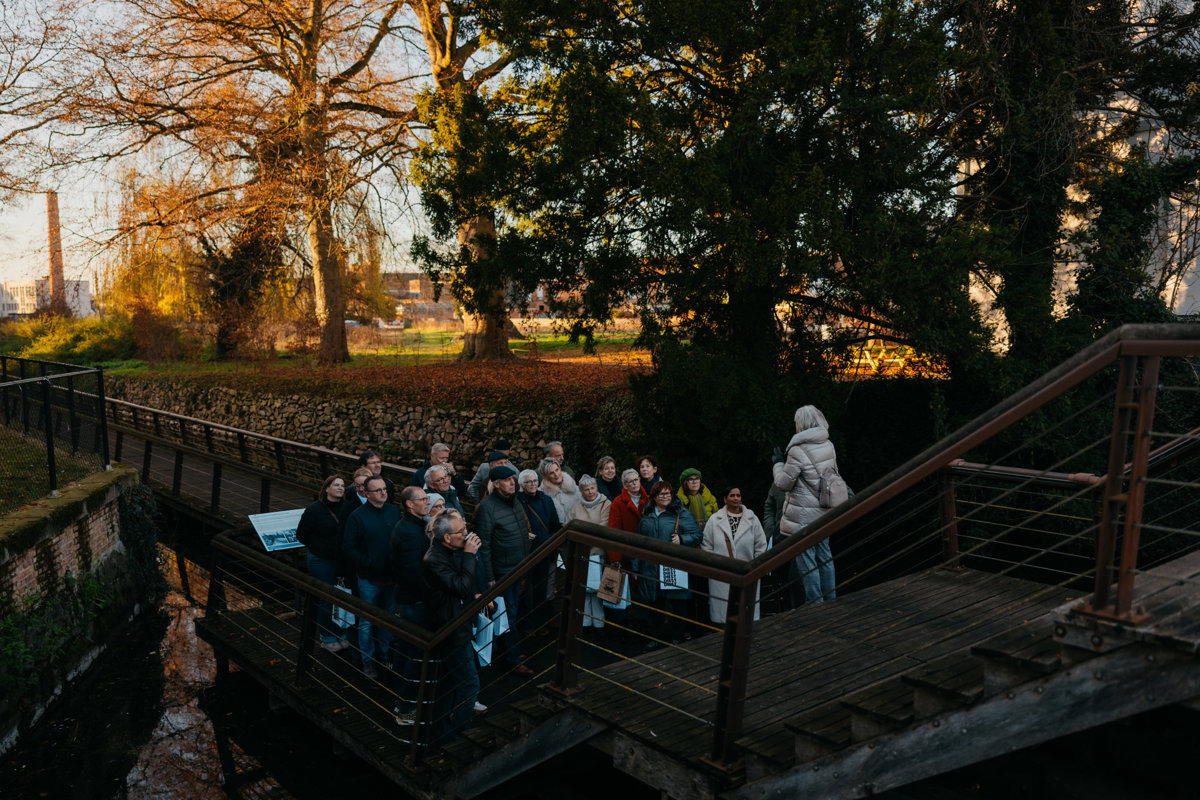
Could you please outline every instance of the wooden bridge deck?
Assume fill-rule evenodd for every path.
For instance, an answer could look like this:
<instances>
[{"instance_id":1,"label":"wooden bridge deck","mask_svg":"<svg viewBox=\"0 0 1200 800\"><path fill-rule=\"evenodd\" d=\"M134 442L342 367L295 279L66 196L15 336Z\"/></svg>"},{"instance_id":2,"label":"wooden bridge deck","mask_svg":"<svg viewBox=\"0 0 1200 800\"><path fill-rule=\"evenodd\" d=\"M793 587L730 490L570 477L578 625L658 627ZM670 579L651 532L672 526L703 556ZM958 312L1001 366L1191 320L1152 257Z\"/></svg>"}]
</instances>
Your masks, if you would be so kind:
<instances>
[{"instance_id":1,"label":"wooden bridge deck","mask_svg":"<svg viewBox=\"0 0 1200 800\"><path fill-rule=\"evenodd\" d=\"M972 571L934 570L884 583L817 606L810 606L764 619L755 627L742 737L737 743L746 751L783 768L794 760L794 736L785 725L826 703L893 676L902 675L1045 614L1071 597L1069 593L1018 579ZM704 762L709 746L721 642L719 636L705 636L688 647L669 648L659 654L598 669L580 682L586 690L566 701L569 707L601 720L626 741L656 751L679 768L704 771L720 784L728 776Z\"/></svg>"},{"instance_id":2,"label":"wooden bridge deck","mask_svg":"<svg viewBox=\"0 0 1200 800\"><path fill-rule=\"evenodd\" d=\"M407 749L392 722L387 694L338 656L317 650L313 682L302 688L293 684L298 622L290 612L277 616L260 607L197 621L199 635L348 748L414 793L438 795L440 779L460 781L495 751L520 744L546 724L555 742L541 750L548 758L566 745L605 734L605 749L613 748L618 765L640 778L646 768L675 782L702 775L708 788L695 796L708 796L742 781L704 763L709 743L721 637L711 635L643 657L584 669L579 693L564 701L555 693L521 700L479 718L468 740L452 746L434 770L414 770L404 762ZM781 766L791 757L793 736L783 726L822 704L889 677L908 672L1047 613L1067 599L1067 594L1022 580L976 572L935 570L885 583L828 603L766 618L756 626L742 747ZM347 692L362 699L352 710L346 707Z\"/></svg>"},{"instance_id":3,"label":"wooden bridge deck","mask_svg":"<svg viewBox=\"0 0 1200 800\"><path fill-rule=\"evenodd\" d=\"M540 673L533 682L486 680L483 700L492 706L459 743L415 766L407 760L408 748L391 715L391 695L342 656L316 650L309 682L295 684L299 621L286 603L231 610L196 623L201 638L336 740L415 796L468 798L584 741L611 755L615 766L678 800L799 796L860 797L1029 745L1200 695L1200 553L1192 553L1138 575L1135 607L1150 616L1143 625L1107 622L1075 611L1078 592L970 569L925 571L845 595L837 601L764 618L754 628L740 740L741 762L720 767L706 761L712 742L722 641L716 634L633 658L607 662L584 645L578 693L566 697L549 688L552 654L544 649L530 661ZM212 466L187 460L174 495L172 456L156 450L146 471L162 497L200 511L209 507ZM262 510L261 474L226 465L219 514L228 526ZM309 492L280 482L272 487L268 510L300 507L311 501ZM121 460L143 467L142 443L126 434Z\"/></svg>"}]
</instances>

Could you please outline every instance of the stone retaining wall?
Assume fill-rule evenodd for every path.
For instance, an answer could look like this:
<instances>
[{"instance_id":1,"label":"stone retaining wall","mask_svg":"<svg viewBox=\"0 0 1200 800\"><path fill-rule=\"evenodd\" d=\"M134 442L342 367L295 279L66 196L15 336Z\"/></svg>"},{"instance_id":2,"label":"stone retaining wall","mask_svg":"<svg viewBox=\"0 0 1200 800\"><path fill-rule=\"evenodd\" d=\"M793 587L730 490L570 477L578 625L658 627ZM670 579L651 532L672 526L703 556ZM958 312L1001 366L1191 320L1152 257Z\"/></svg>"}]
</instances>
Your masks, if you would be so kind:
<instances>
[{"instance_id":1,"label":"stone retaining wall","mask_svg":"<svg viewBox=\"0 0 1200 800\"><path fill-rule=\"evenodd\" d=\"M620 417L622 413L608 408L630 402L625 392L598 400L599 411L567 413L538 407L532 400L537 388L532 386L530 408L520 412L488 410L457 410L393 405L349 399L336 400L295 395L263 395L228 387L200 388L148 377L106 377L106 392L109 397L304 443L318 445L353 454L377 448L389 462L418 467L435 441L451 445L453 462L467 474L471 474L500 436L513 443L512 461L522 467L534 467L540 461L546 441L563 440L570 464L590 470L598 452L608 452L610 437L602 434L605 426L593 424L604 416Z\"/></svg>"}]
</instances>

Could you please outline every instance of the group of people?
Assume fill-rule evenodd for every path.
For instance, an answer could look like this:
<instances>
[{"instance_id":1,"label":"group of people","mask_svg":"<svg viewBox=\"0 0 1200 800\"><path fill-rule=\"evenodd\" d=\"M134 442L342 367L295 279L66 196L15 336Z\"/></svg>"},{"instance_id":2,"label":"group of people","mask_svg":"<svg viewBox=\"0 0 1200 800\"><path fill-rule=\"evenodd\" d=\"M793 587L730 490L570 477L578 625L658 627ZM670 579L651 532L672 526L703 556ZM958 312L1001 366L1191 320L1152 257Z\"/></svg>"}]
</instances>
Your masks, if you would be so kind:
<instances>
[{"instance_id":1,"label":"group of people","mask_svg":"<svg viewBox=\"0 0 1200 800\"><path fill-rule=\"evenodd\" d=\"M365 452L353 477L353 494L339 475L326 478L318 500L304 510L296 535L305 546L309 574L331 584L345 579L360 598L413 623L436 631L509 573L568 522L583 520L746 561L765 553L773 541L796 534L822 514L819 484L837 460L823 414L810 405L796 410L796 434L775 460L773 481L762 520L744 504L742 487L730 484L714 495L697 468L684 469L675 487L661 473L655 456L643 455L621 472L612 456L599 459L593 474L574 475L561 442L549 442L536 468L520 470L510 462L510 442L499 438L469 484L456 473L446 444L436 443L408 485L399 491L382 473L382 460L376 452ZM701 606L704 593L654 563L594 547L589 556L598 566L619 563L630 578L632 606L626 613L630 624L644 635L646 650L691 637L687 619L706 615L713 624L724 625L728 585L708 581L706 610ZM514 582L501 593L509 629L498 638L495 660L517 675L533 675L522 654L522 638L549 636L556 559L542 557L523 582ZM470 626L463 626L442 647L434 727L435 742L453 739L465 729L478 705L479 679ZM357 651L365 674L378 679L380 665L390 664L397 681L396 719L402 725L413 724L421 653L360 617L357 622ZM826 541L800 555L794 567L807 603L835 597L833 561ZM334 653L350 646L332 622L332 604L318 605L319 645ZM583 627L602 630L614 604L607 609L590 579L583 614ZM474 502L473 534L468 528L462 497Z\"/></svg>"}]
</instances>

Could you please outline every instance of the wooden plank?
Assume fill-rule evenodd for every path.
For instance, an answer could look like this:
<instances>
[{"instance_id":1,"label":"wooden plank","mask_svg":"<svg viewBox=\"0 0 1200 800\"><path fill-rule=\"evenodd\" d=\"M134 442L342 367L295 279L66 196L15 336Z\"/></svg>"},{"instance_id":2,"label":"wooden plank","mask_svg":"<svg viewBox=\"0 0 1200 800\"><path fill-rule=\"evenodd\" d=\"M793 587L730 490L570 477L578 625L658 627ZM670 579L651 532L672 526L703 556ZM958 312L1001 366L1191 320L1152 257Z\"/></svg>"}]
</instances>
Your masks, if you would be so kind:
<instances>
[{"instance_id":1,"label":"wooden plank","mask_svg":"<svg viewBox=\"0 0 1200 800\"><path fill-rule=\"evenodd\" d=\"M468 800L515 777L525 771L569 749L590 739L605 730L605 724L570 711L562 711L552 716L528 735L504 744L459 772L445 787L446 796L463 798Z\"/></svg>"}]
</instances>

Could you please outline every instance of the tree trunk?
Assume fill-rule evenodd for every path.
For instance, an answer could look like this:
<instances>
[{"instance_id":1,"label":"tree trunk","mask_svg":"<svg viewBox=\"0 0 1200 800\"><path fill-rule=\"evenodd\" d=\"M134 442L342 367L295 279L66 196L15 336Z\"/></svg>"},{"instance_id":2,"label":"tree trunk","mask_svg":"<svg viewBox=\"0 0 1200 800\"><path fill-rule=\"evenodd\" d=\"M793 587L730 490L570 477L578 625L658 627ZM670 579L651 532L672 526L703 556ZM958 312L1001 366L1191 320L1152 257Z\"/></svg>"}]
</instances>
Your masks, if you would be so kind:
<instances>
[{"instance_id":1,"label":"tree trunk","mask_svg":"<svg viewBox=\"0 0 1200 800\"><path fill-rule=\"evenodd\" d=\"M326 141L321 132L317 111L311 110L301 116L300 139L304 156L308 239L313 268L315 311L321 332L317 363L324 365L342 363L350 360L346 339L345 326L346 303L341 266L334 247L333 215L327 167Z\"/></svg>"},{"instance_id":2,"label":"tree trunk","mask_svg":"<svg viewBox=\"0 0 1200 800\"><path fill-rule=\"evenodd\" d=\"M314 208L308 223L308 233L314 280L315 310L321 333L317 362L324 365L342 363L350 360L345 331L345 298L343 290L341 271L333 250L332 214L328 201L322 198L315 198Z\"/></svg>"},{"instance_id":3,"label":"tree trunk","mask_svg":"<svg viewBox=\"0 0 1200 800\"><path fill-rule=\"evenodd\" d=\"M463 303L464 331L464 345L459 358L465 360L501 359L513 357L508 345L509 318L505 301L503 284L485 287L474 287L471 302ZM496 234L491 216L480 215L462 227L459 232L459 243L469 249L474 259L484 261L491 258Z\"/></svg>"}]
</instances>

